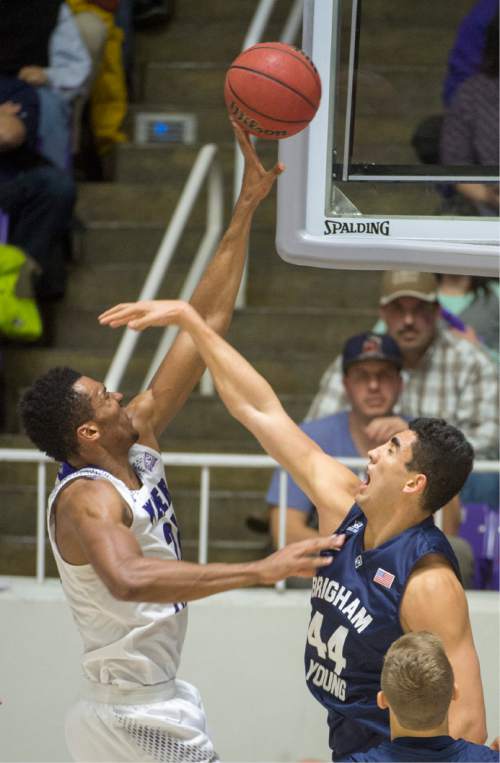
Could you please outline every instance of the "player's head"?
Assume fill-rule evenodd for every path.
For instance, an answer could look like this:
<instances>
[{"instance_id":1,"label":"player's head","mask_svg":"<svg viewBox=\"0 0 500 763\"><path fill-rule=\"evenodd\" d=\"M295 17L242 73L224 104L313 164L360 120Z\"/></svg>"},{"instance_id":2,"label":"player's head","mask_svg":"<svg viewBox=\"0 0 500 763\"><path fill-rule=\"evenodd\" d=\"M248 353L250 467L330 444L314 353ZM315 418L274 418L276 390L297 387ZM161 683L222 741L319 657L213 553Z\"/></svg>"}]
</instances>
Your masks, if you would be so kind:
<instances>
[{"instance_id":1,"label":"player's head","mask_svg":"<svg viewBox=\"0 0 500 763\"><path fill-rule=\"evenodd\" d=\"M411 421L409 425L411 432L415 433L416 438L412 446L412 458L406 465L409 472L422 473L426 478L426 483L421 496L421 504L423 509L432 513L447 504L462 488L473 467L474 450L462 432L442 419L421 417Z\"/></svg>"},{"instance_id":2,"label":"player's head","mask_svg":"<svg viewBox=\"0 0 500 763\"><path fill-rule=\"evenodd\" d=\"M417 512L433 513L450 501L461 489L473 466L473 449L460 430L446 423L443 419L427 418L417 418L410 422L409 429L398 433L387 442L370 451L367 481L361 484L356 500L365 508L386 506L389 512L403 501L407 506L410 501Z\"/></svg>"},{"instance_id":3,"label":"player's head","mask_svg":"<svg viewBox=\"0 0 500 763\"><path fill-rule=\"evenodd\" d=\"M383 709L389 708L399 725L408 730L418 732L435 730L446 722L450 701L457 696L452 668L439 638L431 633L420 631L406 634L395 641L388 650L385 656L381 677L381 690L377 697L377 704Z\"/></svg>"},{"instance_id":4,"label":"player's head","mask_svg":"<svg viewBox=\"0 0 500 763\"><path fill-rule=\"evenodd\" d=\"M39 449L58 461L67 461L85 455L97 446L112 447L114 443L121 442L132 444L138 437L124 410L120 405L121 395L117 393L108 393L103 384L83 375L69 367L57 367L40 376L24 394L20 404L20 413L26 433Z\"/></svg>"},{"instance_id":5,"label":"player's head","mask_svg":"<svg viewBox=\"0 0 500 763\"><path fill-rule=\"evenodd\" d=\"M371 332L366 332L349 338L345 343L342 356L343 374L343 382L352 410L368 420L390 414L401 392L402 382L400 371L402 364L401 352L396 342L388 335L381 335Z\"/></svg>"},{"instance_id":6,"label":"player's head","mask_svg":"<svg viewBox=\"0 0 500 763\"><path fill-rule=\"evenodd\" d=\"M436 331L436 325L439 314L439 304L437 298L438 285L435 276L430 273L422 273L414 271L387 271L383 277L380 301L380 314L387 326L387 331L397 342L404 356L410 353L419 353L424 351L432 341Z\"/></svg>"}]
</instances>

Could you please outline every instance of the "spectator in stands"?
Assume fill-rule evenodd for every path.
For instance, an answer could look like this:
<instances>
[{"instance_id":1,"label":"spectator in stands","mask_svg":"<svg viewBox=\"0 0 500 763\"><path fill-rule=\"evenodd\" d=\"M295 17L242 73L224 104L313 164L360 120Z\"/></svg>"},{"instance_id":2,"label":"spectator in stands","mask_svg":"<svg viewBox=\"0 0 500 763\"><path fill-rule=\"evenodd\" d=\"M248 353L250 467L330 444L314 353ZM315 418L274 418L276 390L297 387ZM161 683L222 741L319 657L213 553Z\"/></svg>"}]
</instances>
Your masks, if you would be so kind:
<instances>
[{"instance_id":1,"label":"spectator in stands","mask_svg":"<svg viewBox=\"0 0 500 763\"><path fill-rule=\"evenodd\" d=\"M449 274L435 274L438 281L438 297L441 307L441 314L449 324L451 328L455 328L466 338L476 344L483 343L494 359L498 361L499 335L499 288L498 279L492 279L474 276ZM459 318L460 326L452 317Z\"/></svg>"},{"instance_id":2,"label":"spectator in stands","mask_svg":"<svg viewBox=\"0 0 500 763\"><path fill-rule=\"evenodd\" d=\"M449 55L446 76L443 87L443 102L446 107L450 105L456 91L463 82L480 70L483 58L488 26L498 11L498 0L478 0L462 21L458 29L454 43Z\"/></svg>"},{"instance_id":3,"label":"spectator in stands","mask_svg":"<svg viewBox=\"0 0 500 763\"><path fill-rule=\"evenodd\" d=\"M39 147L42 154L61 169L68 169L71 152L71 104L74 98L83 91L90 71L90 58L79 34L71 12L65 3L60 0L4 0L0 17L0 75L15 77L36 88L40 103L40 116L38 129Z\"/></svg>"},{"instance_id":4,"label":"spectator in stands","mask_svg":"<svg viewBox=\"0 0 500 763\"><path fill-rule=\"evenodd\" d=\"M498 9L498 0L478 0L469 13L465 16L460 25L448 59L448 66L443 88L443 105L448 108L457 89L467 78L479 72L483 56L487 28ZM424 163L440 164L440 138L443 121L443 114L436 114L427 118L418 126L412 139L412 144L420 161ZM456 203L457 194L451 194L447 186L442 189L443 197L442 212L471 213L468 209Z\"/></svg>"},{"instance_id":5,"label":"spectator in stands","mask_svg":"<svg viewBox=\"0 0 500 763\"><path fill-rule=\"evenodd\" d=\"M498 738L492 748L472 743L464 739L455 739L449 736L448 714L450 705L461 691L467 692L467 687L456 686L452 667L440 639L429 632L419 631L403 635L392 644L385 655L381 678L381 689L376 697L379 709L389 711L391 739L363 753L357 753L342 759L348 761L396 761L400 763L407 761L499 761Z\"/></svg>"},{"instance_id":6,"label":"spectator in stands","mask_svg":"<svg viewBox=\"0 0 500 763\"><path fill-rule=\"evenodd\" d=\"M499 159L499 146L498 142L499 126L499 18L498 11L487 28L485 45L480 72L471 76L462 83L452 98L448 111L445 116L441 133L441 160L444 165L467 166L465 165L498 167ZM476 209L478 214L490 216L499 214L499 189L497 183L462 183L455 184L455 189Z\"/></svg>"},{"instance_id":7,"label":"spectator in stands","mask_svg":"<svg viewBox=\"0 0 500 763\"><path fill-rule=\"evenodd\" d=\"M92 64L89 80L89 102L83 113L82 168L89 179L99 179L92 177L92 162L97 165L115 143L125 140L125 136L120 129L126 113L127 105L127 97L123 57L123 47L124 33L115 23L115 14L119 4L118 0L66 0L75 15L75 21L91 56ZM76 104L77 116L76 121L79 125L85 100L81 97Z\"/></svg>"},{"instance_id":8,"label":"spectator in stands","mask_svg":"<svg viewBox=\"0 0 500 763\"><path fill-rule=\"evenodd\" d=\"M8 241L21 249L39 265L41 271L35 282L35 294L41 302L61 297L65 287L65 250L64 243L75 200L75 189L73 181L67 173L54 166L37 152L37 142L39 111L39 103L35 89L19 79L0 76L0 208L9 214Z\"/></svg>"},{"instance_id":9,"label":"spectator in stands","mask_svg":"<svg viewBox=\"0 0 500 763\"><path fill-rule=\"evenodd\" d=\"M440 316L444 325L475 344L481 344L486 347L494 360L498 361L499 333L499 300L500 296L498 280L474 276L436 273L437 283L437 296L441 307ZM379 319L372 330L378 333L385 333L387 329L384 321Z\"/></svg>"},{"instance_id":10,"label":"spectator in stands","mask_svg":"<svg viewBox=\"0 0 500 763\"><path fill-rule=\"evenodd\" d=\"M498 458L498 388L497 369L485 350L440 325L436 278L431 274L408 271L389 271L384 274L380 299L380 316L386 323L388 332L400 347L403 358L403 388L401 398L395 408L396 413L402 410L410 417L427 416L441 416L451 424L461 429L473 446L477 458ZM342 384L342 361L339 356L328 368L322 378L320 388L308 412L307 419L319 418L344 409L348 403Z\"/></svg>"},{"instance_id":11,"label":"spectator in stands","mask_svg":"<svg viewBox=\"0 0 500 763\"><path fill-rule=\"evenodd\" d=\"M368 332L349 338L344 346L342 356L342 384L348 404L346 408L326 417L304 423L301 427L327 454L337 457L368 458L368 451L389 440L391 436L408 427L407 419L394 415L393 411L402 390L401 370L403 363L403 357L398 345L391 336ZM318 535L315 506L288 475L287 482L287 502L286 541L289 543ZM279 547L279 469L274 472L266 500L271 507L269 516L272 541L275 548ZM472 579L473 565L472 550L462 538L448 537L458 558L464 583L467 587ZM455 536L460 520L460 509L458 499L454 499L446 506L447 529L453 528ZM303 587L298 580L292 584Z\"/></svg>"}]
</instances>

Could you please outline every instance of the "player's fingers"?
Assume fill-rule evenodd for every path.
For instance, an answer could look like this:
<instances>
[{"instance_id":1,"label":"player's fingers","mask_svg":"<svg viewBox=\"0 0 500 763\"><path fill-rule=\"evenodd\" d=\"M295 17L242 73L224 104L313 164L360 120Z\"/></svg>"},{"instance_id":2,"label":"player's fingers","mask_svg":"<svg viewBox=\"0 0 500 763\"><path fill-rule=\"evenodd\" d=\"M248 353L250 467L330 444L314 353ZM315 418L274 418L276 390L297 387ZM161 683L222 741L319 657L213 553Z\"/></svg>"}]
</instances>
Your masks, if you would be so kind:
<instances>
[{"instance_id":1,"label":"player's fingers","mask_svg":"<svg viewBox=\"0 0 500 763\"><path fill-rule=\"evenodd\" d=\"M332 562L334 558L333 556L322 556L318 557L315 557L313 561L313 566L316 568L327 566L332 563Z\"/></svg>"},{"instance_id":2,"label":"player's fingers","mask_svg":"<svg viewBox=\"0 0 500 763\"><path fill-rule=\"evenodd\" d=\"M321 537L314 539L313 543L314 543L313 549L318 552L327 550L332 549L336 549L340 548L343 544L346 538L345 534L338 534L326 537Z\"/></svg>"},{"instance_id":3,"label":"player's fingers","mask_svg":"<svg viewBox=\"0 0 500 763\"><path fill-rule=\"evenodd\" d=\"M317 556L319 557L310 557L303 562L293 574L298 577L312 577L316 574L317 570L329 565L333 561L333 557Z\"/></svg>"},{"instance_id":4,"label":"player's fingers","mask_svg":"<svg viewBox=\"0 0 500 763\"><path fill-rule=\"evenodd\" d=\"M152 325L143 319L132 319L127 322L127 327L135 331L141 331Z\"/></svg>"},{"instance_id":5,"label":"player's fingers","mask_svg":"<svg viewBox=\"0 0 500 763\"><path fill-rule=\"evenodd\" d=\"M237 121L231 118L231 122L235 135L235 136L242 151L246 157L249 152L253 153L253 150L249 135L249 133L245 131Z\"/></svg>"},{"instance_id":6,"label":"player's fingers","mask_svg":"<svg viewBox=\"0 0 500 763\"><path fill-rule=\"evenodd\" d=\"M123 313L123 311L129 310L132 306L132 303L120 303L102 312L98 317L99 320L105 320L114 317Z\"/></svg>"},{"instance_id":7,"label":"player's fingers","mask_svg":"<svg viewBox=\"0 0 500 763\"><path fill-rule=\"evenodd\" d=\"M284 164L280 162L277 162L270 172L272 172L274 176L278 176L283 173L286 168Z\"/></svg>"},{"instance_id":8,"label":"player's fingers","mask_svg":"<svg viewBox=\"0 0 500 763\"><path fill-rule=\"evenodd\" d=\"M164 326L175 322L175 315L173 311L167 312L165 309L160 312L138 315L127 322L128 327L136 330L141 331L147 328L157 326Z\"/></svg>"}]
</instances>

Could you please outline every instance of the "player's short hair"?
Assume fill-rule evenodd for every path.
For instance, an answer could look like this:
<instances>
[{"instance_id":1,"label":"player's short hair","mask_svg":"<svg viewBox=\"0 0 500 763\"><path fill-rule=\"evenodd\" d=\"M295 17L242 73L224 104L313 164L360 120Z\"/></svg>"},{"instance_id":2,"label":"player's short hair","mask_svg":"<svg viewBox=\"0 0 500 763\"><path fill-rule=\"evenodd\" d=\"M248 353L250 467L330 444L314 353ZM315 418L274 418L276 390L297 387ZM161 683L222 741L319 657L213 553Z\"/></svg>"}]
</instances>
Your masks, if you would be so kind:
<instances>
[{"instance_id":1,"label":"player's short hair","mask_svg":"<svg viewBox=\"0 0 500 763\"><path fill-rule=\"evenodd\" d=\"M445 720L452 697L454 678L453 671L440 639L430 632L421 631L406 634L395 641L390 647L385 655L381 678L381 687L389 704L399 723L406 728L415 731L423 731L436 728Z\"/></svg>"},{"instance_id":2,"label":"player's short hair","mask_svg":"<svg viewBox=\"0 0 500 763\"><path fill-rule=\"evenodd\" d=\"M83 375L68 367L55 367L36 379L32 386L24 394L19 404L20 415L25 431L36 446L48 455L58 461L65 461L78 453L78 447L76 430L83 423L93 417L94 413L89 397L74 390L74 384Z\"/></svg>"},{"instance_id":3,"label":"player's short hair","mask_svg":"<svg viewBox=\"0 0 500 763\"><path fill-rule=\"evenodd\" d=\"M417 438L412 447L413 458L406 465L408 470L423 473L427 478L427 483L423 495L423 508L431 513L435 512L449 502L461 489L472 469L473 465L474 452L472 447L460 430L453 426L447 424L445 420L436 418L416 418L409 423L409 428L416 433Z\"/></svg>"}]
</instances>

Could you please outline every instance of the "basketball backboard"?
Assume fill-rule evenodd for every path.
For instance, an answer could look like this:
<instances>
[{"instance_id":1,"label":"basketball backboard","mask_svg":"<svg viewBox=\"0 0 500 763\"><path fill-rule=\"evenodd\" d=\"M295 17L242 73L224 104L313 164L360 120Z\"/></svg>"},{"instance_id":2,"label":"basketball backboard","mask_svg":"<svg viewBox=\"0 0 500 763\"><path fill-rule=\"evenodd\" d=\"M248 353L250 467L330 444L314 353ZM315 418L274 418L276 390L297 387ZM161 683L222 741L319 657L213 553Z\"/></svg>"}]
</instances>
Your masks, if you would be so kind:
<instances>
[{"instance_id":1,"label":"basketball backboard","mask_svg":"<svg viewBox=\"0 0 500 763\"><path fill-rule=\"evenodd\" d=\"M331 268L364 269L416 269L424 271L487 275L498 275L499 218L465 205L465 212L447 209L447 200L458 183L498 183L498 166L447 166L421 163L412 145L412 134L427 117L444 113L441 96L448 58L459 24L473 4L470 0L413 3L408 0L305 0L302 47L318 68L322 82L322 99L318 113L307 130L279 143L279 158L288 168L278 182L277 250L284 260L297 264Z\"/></svg>"}]
</instances>

